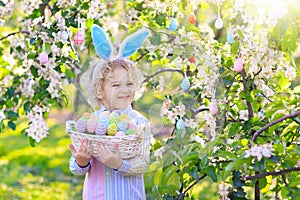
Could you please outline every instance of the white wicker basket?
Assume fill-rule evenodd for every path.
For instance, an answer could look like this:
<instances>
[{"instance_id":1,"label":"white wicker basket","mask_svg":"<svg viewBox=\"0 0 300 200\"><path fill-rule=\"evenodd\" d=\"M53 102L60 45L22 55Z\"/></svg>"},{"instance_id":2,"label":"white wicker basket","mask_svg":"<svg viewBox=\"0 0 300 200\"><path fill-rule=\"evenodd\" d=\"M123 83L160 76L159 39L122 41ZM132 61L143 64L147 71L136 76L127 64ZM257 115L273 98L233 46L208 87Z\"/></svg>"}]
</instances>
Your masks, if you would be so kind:
<instances>
[{"instance_id":1,"label":"white wicker basket","mask_svg":"<svg viewBox=\"0 0 300 200\"><path fill-rule=\"evenodd\" d=\"M136 135L123 136L121 137L111 136L103 135L105 136L84 133L76 132L75 130L75 126L76 122L74 121L67 121L66 124L66 129L71 138L73 144L76 150L79 148L80 141L83 139L87 139L92 142L91 143L92 149L91 151L93 156L94 157L98 159L97 152L97 144L100 142L104 143L109 147L111 151L114 151L115 147L115 145L118 145L119 152L122 159L128 159L136 156L140 154L141 142L142 138L140 137L140 133L141 129Z\"/></svg>"}]
</instances>

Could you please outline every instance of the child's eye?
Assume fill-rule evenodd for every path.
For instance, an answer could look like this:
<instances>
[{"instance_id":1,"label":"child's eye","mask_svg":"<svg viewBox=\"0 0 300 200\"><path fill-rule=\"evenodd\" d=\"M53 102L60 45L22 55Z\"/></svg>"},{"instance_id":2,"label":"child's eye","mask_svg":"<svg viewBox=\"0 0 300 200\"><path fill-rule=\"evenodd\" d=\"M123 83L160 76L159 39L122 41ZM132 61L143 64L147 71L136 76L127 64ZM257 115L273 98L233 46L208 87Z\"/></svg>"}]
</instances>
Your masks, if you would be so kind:
<instances>
[{"instance_id":1,"label":"child's eye","mask_svg":"<svg viewBox=\"0 0 300 200\"><path fill-rule=\"evenodd\" d=\"M132 82L130 82L128 83L126 84L130 86L134 85Z\"/></svg>"},{"instance_id":2,"label":"child's eye","mask_svg":"<svg viewBox=\"0 0 300 200\"><path fill-rule=\"evenodd\" d=\"M118 84L113 84L112 87L117 87L121 85Z\"/></svg>"}]
</instances>

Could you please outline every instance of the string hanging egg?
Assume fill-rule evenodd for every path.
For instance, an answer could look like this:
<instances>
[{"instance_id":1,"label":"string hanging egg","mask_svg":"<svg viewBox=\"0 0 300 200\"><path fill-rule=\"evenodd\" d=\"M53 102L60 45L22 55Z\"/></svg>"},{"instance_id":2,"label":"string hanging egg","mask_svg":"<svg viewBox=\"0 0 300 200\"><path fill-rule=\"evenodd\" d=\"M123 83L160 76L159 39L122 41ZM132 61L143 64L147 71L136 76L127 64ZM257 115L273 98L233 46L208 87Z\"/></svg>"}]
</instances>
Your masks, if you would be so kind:
<instances>
[{"instance_id":1,"label":"string hanging egg","mask_svg":"<svg viewBox=\"0 0 300 200\"><path fill-rule=\"evenodd\" d=\"M83 33L78 31L75 35L74 38L74 43L79 45L83 44L84 40L84 34Z\"/></svg>"}]
</instances>

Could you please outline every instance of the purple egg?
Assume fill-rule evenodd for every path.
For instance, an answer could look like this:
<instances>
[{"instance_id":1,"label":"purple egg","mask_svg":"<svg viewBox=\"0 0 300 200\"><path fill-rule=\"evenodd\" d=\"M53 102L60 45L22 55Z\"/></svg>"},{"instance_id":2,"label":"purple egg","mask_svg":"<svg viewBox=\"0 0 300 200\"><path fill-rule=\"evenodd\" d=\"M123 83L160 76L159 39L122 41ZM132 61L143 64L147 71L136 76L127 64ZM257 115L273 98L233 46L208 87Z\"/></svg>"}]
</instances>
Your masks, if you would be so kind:
<instances>
[{"instance_id":1,"label":"purple egg","mask_svg":"<svg viewBox=\"0 0 300 200\"><path fill-rule=\"evenodd\" d=\"M105 135L106 133L106 125L100 122L98 122L96 126L95 133L97 135Z\"/></svg>"}]
</instances>

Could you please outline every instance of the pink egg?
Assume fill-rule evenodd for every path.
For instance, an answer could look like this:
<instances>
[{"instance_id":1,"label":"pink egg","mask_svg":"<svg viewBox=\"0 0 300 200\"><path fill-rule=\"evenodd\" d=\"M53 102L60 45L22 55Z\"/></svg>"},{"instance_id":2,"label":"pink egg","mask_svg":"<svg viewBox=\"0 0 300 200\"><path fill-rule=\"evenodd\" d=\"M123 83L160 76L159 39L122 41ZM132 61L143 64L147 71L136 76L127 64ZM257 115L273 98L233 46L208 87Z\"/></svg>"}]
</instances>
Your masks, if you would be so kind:
<instances>
[{"instance_id":1,"label":"pink egg","mask_svg":"<svg viewBox=\"0 0 300 200\"><path fill-rule=\"evenodd\" d=\"M97 122L96 118L92 116L92 118L91 116L87 122L87 132L90 133L95 133L95 129L96 129Z\"/></svg>"},{"instance_id":2,"label":"pink egg","mask_svg":"<svg viewBox=\"0 0 300 200\"><path fill-rule=\"evenodd\" d=\"M239 58L235 61L234 66L234 70L237 72L241 72L243 69L243 60L240 58Z\"/></svg>"},{"instance_id":3,"label":"pink egg","mask_svg":"<svg viewBox=\"0 0 300 200\"><path fill-rule=\"evenodd\" d=\"M81 45L84 41L84 34L81 32L77 32L74 37L74 43L77 44Z\"/></svg>"},{"instance_id":4,"label":"pink egg","mask_svg":"<svg viewBox=\"0 0 300 200\"><path fill-rule=\"evenodd\" d=\"M216 103L215 102L211 102L209 105L209 110L212 115L216 115L218 112L218 107Z\"/></svg>"},{"instance_id":5,"label":"pink egg","mask_svg":"<svg viewBox=\"0 0 300 200\"><path fill-rule=\"evenodd\" d=\"M127 135L123 132L121 131L120 131L116 133L115 136L118 137L122 137Z\"/></svg>"},{"instance_id":6,"label":"pink egg","mask_svg":"<svg viewBox=\"0 0 300 200\"><path fill-rule=\"evenodd\" d=\"M128 122L128 126L127 129L133 129L137 130L137 127L134 123L130 122L129 124Z\"/></svg>"},{"instance_id":7,"label":"pink egg","mask_svg":"<svg viewBox=\"0 0 300 200\"><path fill-rule=\"evenodd\" d=\"M40 53L42 54L39 55L39 60L41 65L48 63L48 54L44 51Z\"/></svg>"}]
</instances>

